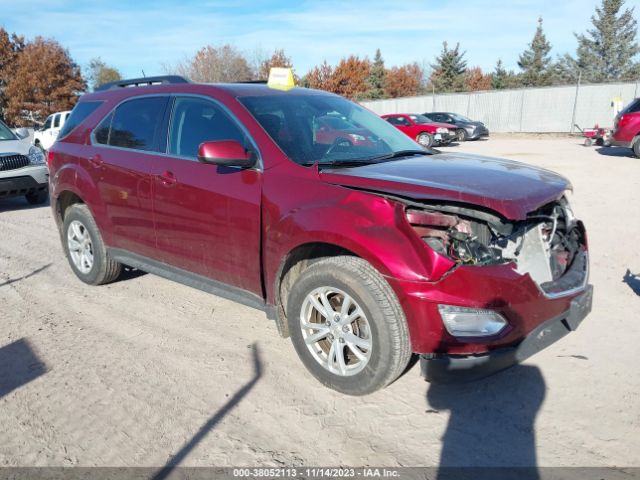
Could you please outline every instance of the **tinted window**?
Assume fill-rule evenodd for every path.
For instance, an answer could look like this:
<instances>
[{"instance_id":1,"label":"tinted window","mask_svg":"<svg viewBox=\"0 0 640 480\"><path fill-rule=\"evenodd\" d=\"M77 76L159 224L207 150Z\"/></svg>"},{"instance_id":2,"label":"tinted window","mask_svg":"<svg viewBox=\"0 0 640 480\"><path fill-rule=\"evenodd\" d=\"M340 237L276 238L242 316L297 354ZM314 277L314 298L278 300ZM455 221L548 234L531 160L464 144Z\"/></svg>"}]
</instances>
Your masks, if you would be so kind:
<instances>
[{"instance_id":1,"label":"tinted window","mask_svg":"<svg viewBox=\"0 0 640 480\"><path fill-rule=\"evenodd\" d=\"M62 138L71 132L75 127L81 123L103 103L95 101L93 102L81 102L76 105L68 117L59 134L58 138Z\"/></svg>"},{"instance_id":2,"label":"tinted window","mask_svg":"<svg viewBox=\"0 0 640 480\"><path fill-rule=\"evenodd\" d=\"M156 140L165 110L167 102L167 97L148 97L128 101L120 105L114 112L108 139L108 144L114 146L149 151L156 150Z\"/></svg>"},{"instance_id":3,"label":"tinted window","mask_svg":"<svg viewBox=\"0 0 640 480\"><path fill-rule=\"evenodd\" d=\"M61 114L56 114L54 117L53 123L53 127L55 128L59 127L60 123Z\"/></svg>"},{"instance_id":4,"label":"tinted window","mask_svg":"<svg viewBox=\"0 0 640 480\"><path fill-rule=\"evenodd\" d=\"M408 123L408 121L403 117L390 117L386 119L390 122L388 123L390 123L394 125L407 125Z\"/></svg>"},{"instance_id":5,"label":"tinted window","mask_svg":"<svg viewBox=\"0 0 640 480\"><path fill-rule=\"evenodd\" d=\"M236 123L224 112L222 108L210 101L197 98L176 98L172 119L169 147L169 153L179 156L197 158L198 148L200 144L207 141L226 140L235 140L245 145L245 135Z\"/></svg>"},{"instance_id":6,"label":"tinted window","mask_svg":"<svg viewBox=\"0 0 640 480\"><path fill-rule=\"evenodd\" d=\"M53 117L54 116L49 116L46 120L42 127L42 130L50 129Z\"/></svg>"},{"instance_id":7,"label":"tinted window","mask_svg":"<svg viewBox=\"0 0 640 480\"><path fill-rule=\"evenodd\" d=\"M104 118L96 128L94 132L95 139L98 143L107 145L109 142L109 136L111 124L113 117L114 113L112 111L108 116Z\"/></svg>"}]
</instances>

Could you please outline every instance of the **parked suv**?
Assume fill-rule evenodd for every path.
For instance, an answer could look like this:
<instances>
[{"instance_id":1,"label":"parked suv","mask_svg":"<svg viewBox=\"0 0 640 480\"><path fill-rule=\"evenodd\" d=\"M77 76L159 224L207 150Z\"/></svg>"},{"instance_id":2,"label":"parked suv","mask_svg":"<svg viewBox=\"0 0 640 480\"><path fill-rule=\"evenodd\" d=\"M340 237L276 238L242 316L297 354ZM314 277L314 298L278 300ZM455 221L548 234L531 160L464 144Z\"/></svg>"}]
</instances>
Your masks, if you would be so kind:
<instances>
[{"instance_id":1,"label":"parked suv","mask_svg":"<svg viewBox=\"0 0 640 480\"><path fill-rule=\"evenodd\" d=\"M0 199L9 197L24 196L30 204L40 204L46 202L48 198L48 172L43 152L38 148L31 145L27 133L18 131L19 135L13 132L7 125L0 121Z\"/></svg>"},{"instance_id":2,"label":"parked suv","mask_svg":"<svg viewBox=\"0 0 640 480\"><path fill-rule=\"evenodd\" d=\"M612 141L612 145L620 146L633 149L634 154L640 158L640 97L632 102L616 116Z\"/></svg>"},{"instance_id":3,"label":"parked suv","mask_svg":"<svg viewBox=\"0 0 640 480\"><path fill-rule=\"evenodd\" d=\"M301 88L286 91L259 84L192 84L177 76L115 82L94 93L84 95L70 117L77 125L59 138L49 152L52 209L71 268L82 281L95 285L114 281L125 264L264 310L284 337L289 337L306 368L325 385L348 394L365 395L394 381L406 368L413 352L421 355L422 372L430 380L472 379L492 373L520 361L575 329L591 309L587 245L583 224L575 218L565 195L570 182L555 173L512 161L457 154L430 153L377 115L337 95ZM339 115L370 139L364 143L345 142L341 137L331 144L317 142L317 130L327 115Z\"/></svg>"}]
</instances>

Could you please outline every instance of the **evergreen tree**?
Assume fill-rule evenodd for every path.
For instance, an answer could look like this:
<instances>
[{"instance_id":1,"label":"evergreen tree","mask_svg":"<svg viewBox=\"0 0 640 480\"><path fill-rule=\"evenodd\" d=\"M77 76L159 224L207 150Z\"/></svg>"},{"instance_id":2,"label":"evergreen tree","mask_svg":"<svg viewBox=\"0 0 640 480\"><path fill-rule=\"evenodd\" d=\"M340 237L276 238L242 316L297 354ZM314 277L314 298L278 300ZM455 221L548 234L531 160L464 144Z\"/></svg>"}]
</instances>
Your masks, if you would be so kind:
<instances>
[{"instance_id":1,"label":"evergreen tree","mask_svg":"<svg viewBox=\"0 0 640 480\"><path fill-rule=\"evenodd\" d=\"M640 49L636 40L637 30L637 22L633 16L633 7L622 10L625 0L602 0L601 6L596 8L596 13L590 18L594 28L587 30L586 34L575 34L578 41L576 64L583 72L583 78L588 81L595 82L634 78L639 73L640 67L637 57Z\"/></svg>"},{"instance_id":2,"label":"evergreen tree","mask_svg":"<svg viewBox=\"0 0 640 480\"><path fill-rule=\"evenodd\" d=\"M491 85L493 89L502 89L506 88L508 73L504 67L501 59L498 59L493 73L492 74L492 78Z\"/></svg>"},{"instance_id":3,"label":"evergreen tree","mask_svg":"<svg viewBox=\"0 0 640 480\"><path fill-rule=\"evenodd\" d=\"M465 87L465 75L467 63L464 58L465 52L461 52L458 43L454 49L449 49L446 40L443 44L443 48L440 54L436 59L435 63L431 65L432 69L430 80L433 86L437 92L447 92L464 91Z\"/></svg>"},{"instance_id":4,"label":"evergreen tree","mask_svg":"<svg viewBox=\"0 0 640 480\"><path fill-rule=\"evenodd\" d=\"M543 86L551 84L553 75L551 59L549 55L551 47L544 34L542 26L543 19L539 17L536 32L528 48L519 56L518 66L523 70L520 76L520 80L523 86Z\"/></svg>"},{"instance_id":5,"label":"evergreen tree","mask_svg":"<svg viewBox=\"0 0 640 480\"><path fill-rule=\"evenodd\" d=\"M367 82L369 89L366 96L371 99L380 99L385 97L385 68L384 61L382 57L380 49L377 49L375 55L373 63L371 65Z\"/></svg>"}]
</instances>

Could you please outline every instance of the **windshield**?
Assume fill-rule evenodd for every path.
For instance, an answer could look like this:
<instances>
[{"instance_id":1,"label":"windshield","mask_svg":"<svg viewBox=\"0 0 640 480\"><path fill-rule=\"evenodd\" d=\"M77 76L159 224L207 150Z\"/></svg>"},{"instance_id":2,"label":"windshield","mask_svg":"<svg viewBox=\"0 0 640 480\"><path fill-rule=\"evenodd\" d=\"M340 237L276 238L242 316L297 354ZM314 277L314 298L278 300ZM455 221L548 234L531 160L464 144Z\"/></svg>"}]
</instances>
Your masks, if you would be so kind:
<instances>
[{"instance_id":1,"label":"windshield","mask_svg":"<svg viewBox=\"0 0 640 480\"><path fill-rule=\"evenodd\" d=\"M452 113L448 114L457 121L466 122L470 122L473 121L464 116L458 114Z\"/></svg>"},{"instance_id":2,"label":"windshield","mask_svg":"<svg viewBox=\"0 0 640 480\"><path fill-rule=\"evenodd\" d=\"M1 121L0 122L0 141L3 140L16 140L17 138L13 132Z\"/></svg>"},{"instance_id":3,"label":"windshield","mask_svg":"<svg viewBox=\"0 0 640 480\"><path fill-rule=\"evenodd\" d=\"M310 94L304 95L282 95L247 97L241 97L239 100L289 158L300 165L311 165L316 163L337 165L388 160L407 151L427 154L429 153L400 131L373 113L341 97L325 94Z\"/></svg>"},{"instance_id":4,"label":"windshield","mask_svg":"<svg viewBox=\"0 0 640 480\"><path fill-rule=\"evenodd\" d=\"M409 115L409 116L414 123L419 124L424 124L433 123L433 121L427 117L423 115Z\"/></svg>"}]
</instances>

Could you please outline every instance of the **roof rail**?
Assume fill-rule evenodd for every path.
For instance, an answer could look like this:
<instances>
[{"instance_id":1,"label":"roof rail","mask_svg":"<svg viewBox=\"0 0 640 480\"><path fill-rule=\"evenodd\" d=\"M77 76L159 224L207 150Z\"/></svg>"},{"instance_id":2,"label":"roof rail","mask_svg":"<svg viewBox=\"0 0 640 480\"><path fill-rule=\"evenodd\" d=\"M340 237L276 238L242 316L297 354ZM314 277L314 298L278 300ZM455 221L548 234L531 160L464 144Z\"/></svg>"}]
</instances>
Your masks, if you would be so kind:
<instances>
[{"instance_id":1,"label":"roof rail","mask_svg":"<svg viewBox=\"0 0 640 480\"><path fill-rule=\"evenodd\" d=\"M136 86L146 86L158 84L179 84L190 83L188 80L181 76L173 75L169 75L163 76L146 77L133 79L119 80L106 83L98 87L93 91L102 91L120 88Z\"/></svg>"}]
</instances>

